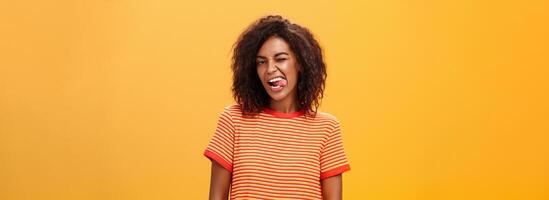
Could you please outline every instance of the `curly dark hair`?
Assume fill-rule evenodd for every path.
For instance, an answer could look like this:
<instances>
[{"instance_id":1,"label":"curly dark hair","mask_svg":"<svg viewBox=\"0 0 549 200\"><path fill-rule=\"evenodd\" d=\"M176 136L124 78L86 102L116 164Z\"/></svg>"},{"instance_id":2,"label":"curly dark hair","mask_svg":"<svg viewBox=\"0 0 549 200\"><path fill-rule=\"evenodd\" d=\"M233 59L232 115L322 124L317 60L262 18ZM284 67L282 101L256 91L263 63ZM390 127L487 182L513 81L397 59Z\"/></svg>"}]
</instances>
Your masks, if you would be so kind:
<instances>
[{"instance_id":1,"label":"curly dark hair","mask_svg":"<svg viewBox=\"0 0 549 200\"><path fill-rule=\"evenodd\" d=\"M325 81L327 76L325 63L323 57L323 51L318 42L307 28L301 26L291 22L279 15L268 15L252 23L239 37L237 41L233 46L234 50L232 60L233 81L232 90L234 99L241 107L244 116L254 116L261 112L261 110L269 105L270 98L263 87L256 70L256 57L260 48L267 39L272 36L278 36L287 42L294 53L301 68L298 75L297 90L297 102L298 110L303 110L306 116L315 117L320 104L325 87Z\"/></svg>"}]
</instances>

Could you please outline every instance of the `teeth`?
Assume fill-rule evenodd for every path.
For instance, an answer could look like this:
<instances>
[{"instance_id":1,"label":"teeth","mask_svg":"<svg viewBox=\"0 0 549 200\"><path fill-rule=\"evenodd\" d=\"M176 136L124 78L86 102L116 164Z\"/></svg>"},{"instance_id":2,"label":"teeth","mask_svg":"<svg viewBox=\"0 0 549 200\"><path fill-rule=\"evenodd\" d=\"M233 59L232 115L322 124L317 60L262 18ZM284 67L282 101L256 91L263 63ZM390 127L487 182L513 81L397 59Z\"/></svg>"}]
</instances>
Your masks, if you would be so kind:
<instances>
[{"instance_id":1,"label":"teeth","mask_svg":"<svg viewBox=\"0 0 549 200\"><path fill-rule=\"evenodd\" d=\"M281 77L276 77L274 78L269 80L268 82L270 82L270 83L282 80L284 79Z\"/></svg>"}]
</instances>

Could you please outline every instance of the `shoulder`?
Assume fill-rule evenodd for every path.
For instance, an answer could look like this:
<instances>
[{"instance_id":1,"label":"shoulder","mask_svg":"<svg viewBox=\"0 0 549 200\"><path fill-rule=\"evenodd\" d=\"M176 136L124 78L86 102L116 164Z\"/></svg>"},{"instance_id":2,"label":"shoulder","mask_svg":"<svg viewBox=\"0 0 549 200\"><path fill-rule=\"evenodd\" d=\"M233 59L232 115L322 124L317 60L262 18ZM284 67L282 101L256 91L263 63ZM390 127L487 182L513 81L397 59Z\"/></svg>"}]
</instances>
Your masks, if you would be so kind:
<instances>
[{"instance_id":1,"label":"shoulder","mask_svg":"<svg viewBox=\"0 0 549 200\"><path fill-rule=\"evenodd\" d=\"M339 126L340 123L337 117L331 114L326 112L322 112L318 111L314 119L315 121L328 123L333 126Z\"/></svg>"},{"instance_id":2,"label":"shoulder","mask_svg":"<svg viewBox=\"0 0 549 200\"><path fill-rule=\"evenodd\" d=\"M233 127L234 129L235 122L235 118L237 118L240 114L240 106L239 106L235 104L231 104L233 105L228 105L223 108L223 109L219 114L218 119L218 123L221 123L227 126Z\"/></svg>"},{"instance_id":3,"label":"shoulder","mask_svg":"<svg viewBox=\"0 0 549 200\"><path fill-rule=\"evenodd\" d=\"M241 106L237 104L231 104L224 107L224 109L225 111L230 112L241 112Z\"/></svg>"},{"instance_id":4,"label":"shoulder","mask_svg":"<svg viewBox=\"0 0 549 200\"><path fill-rule=\"evenodd\" d=\"M241 106L237 104L233 104L225 106L221 114L233 117L241 116L242 112L241 110Z\"/></svg>"},{"instance_id":5,"label":"shoulder","mask_svg":"<svg viewBox=\"0 0 549 200\"><path fill-rule=\"evenodd\" d=\"M338 121L337 117L329 113L325 112L318 111L316 117L316 118L326 120L334 121Z\"/></svg>"}]
</instances>

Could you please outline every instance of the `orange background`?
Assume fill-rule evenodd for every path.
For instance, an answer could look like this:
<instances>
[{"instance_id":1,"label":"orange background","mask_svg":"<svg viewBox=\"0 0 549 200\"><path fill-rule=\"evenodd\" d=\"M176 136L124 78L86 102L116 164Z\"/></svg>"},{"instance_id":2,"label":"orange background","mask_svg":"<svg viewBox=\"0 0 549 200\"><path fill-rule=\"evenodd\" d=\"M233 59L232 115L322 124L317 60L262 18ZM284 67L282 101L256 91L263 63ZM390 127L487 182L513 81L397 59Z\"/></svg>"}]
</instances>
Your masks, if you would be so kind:
<instances>
[{"instance_id":1,"label":"orange background","mask_svg":"<svg viewBox=\"0 0 549 200\"><path fill-rule=\"evenodd\" d=\"M229 68L232 44L249 23L265 14L278 13L312 30L325 50L329 73L326 93L321 109L337 116L342 123L344 143L353 170L344 174L344 198L349 199L529 199L549 199L549 60L548 1L538 1L221 1L49 1L24 0L0 2L0 199L207 199L211 162L201 155L213 133L219 111L233 102L230 93L231 73Z\"/></svg>"}]
</instances>

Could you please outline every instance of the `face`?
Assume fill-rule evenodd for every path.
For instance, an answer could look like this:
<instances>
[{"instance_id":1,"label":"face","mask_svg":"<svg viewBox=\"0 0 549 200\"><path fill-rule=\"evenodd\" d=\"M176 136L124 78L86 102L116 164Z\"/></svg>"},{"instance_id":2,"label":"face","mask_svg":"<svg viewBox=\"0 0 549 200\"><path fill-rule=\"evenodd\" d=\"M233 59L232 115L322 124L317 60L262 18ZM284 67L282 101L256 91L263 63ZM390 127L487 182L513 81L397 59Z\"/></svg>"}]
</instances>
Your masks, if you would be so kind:
<instances>
[{"instance_id":1,"label":"face","mask_svg":"<svg viewBox=\"0 0 549 200\"><path fill-rule=\"evenodd\" d=\"M261 81L263 86L271 98L272 101L288 101L295 102L296 89L299 66L296 58L294 54L291 50L288 43L283 39L276 36L272 36L264 42L258 52L256 59L257 69L257 73Z\"/></svg>"}]
</instances>

